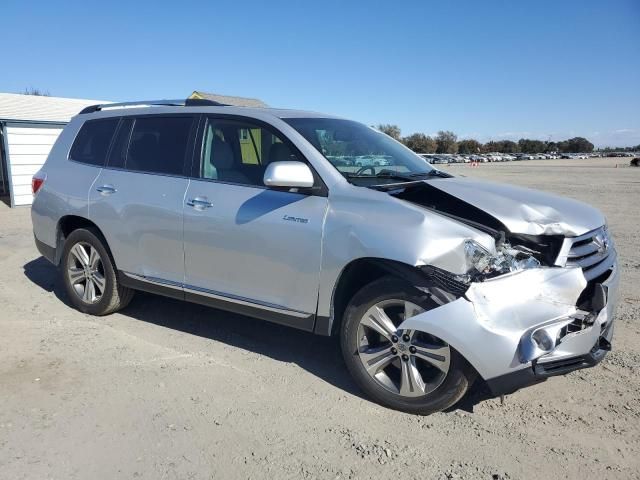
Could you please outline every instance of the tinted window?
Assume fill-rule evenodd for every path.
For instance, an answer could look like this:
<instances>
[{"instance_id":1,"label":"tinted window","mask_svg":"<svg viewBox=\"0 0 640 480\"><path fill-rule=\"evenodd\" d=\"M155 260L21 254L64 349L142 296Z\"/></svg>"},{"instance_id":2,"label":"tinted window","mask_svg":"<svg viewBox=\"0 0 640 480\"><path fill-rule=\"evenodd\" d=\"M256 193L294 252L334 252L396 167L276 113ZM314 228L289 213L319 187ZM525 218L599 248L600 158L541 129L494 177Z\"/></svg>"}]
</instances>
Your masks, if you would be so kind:
<instances>
[{"instance_id":1,"label":"tinted window","mask_svg":"<svg viewBox=\"0 0 640 480\"><path fill-rule=\"evenodd\" d=\"M135 119L129 143L125 167L129 170L166 174L182 175L184 171L184 165L187 154L187 148L190 132L194 121L193 117L173 117L152 116Z\"/></svg>"},{"instance_id":2,"label":"tinted window","mask_svg":"<svg viewBox=\"0 0 640 480\"><path fill-rule=\"evenodd\" d=\"M108 167L125 168L126 160L127 151L131 134L131 129L133 125L133 118L124 118L118 128L109 156L107 163Z\"/></svg>"},{"instance_id":3,"label":"tinted window","mask_svg":"<svg viewBox=\"0 0 640 480\"><path fill-rule=\"evenodd\" d=\"M70 154L70 159L80 162L103 167L105 162L110 144L119 121L118 117L113 119L95 120L91 120L84 123L79 132L72 146Z\"/></svg>"},{"instance_id":4,"label":"tinted window","mask_svg":"<svg viewBox=\"0 0 640 480\"><path fill-rule=\"evenodd\" d=\"M242 184L264 186L263 179L265 168L272 161L305 161L298 158L288 145L277 135L265 128L244 122L209 119L204 132L200 168L200 177L202 178Z\"/></svg>"}]
</instances>

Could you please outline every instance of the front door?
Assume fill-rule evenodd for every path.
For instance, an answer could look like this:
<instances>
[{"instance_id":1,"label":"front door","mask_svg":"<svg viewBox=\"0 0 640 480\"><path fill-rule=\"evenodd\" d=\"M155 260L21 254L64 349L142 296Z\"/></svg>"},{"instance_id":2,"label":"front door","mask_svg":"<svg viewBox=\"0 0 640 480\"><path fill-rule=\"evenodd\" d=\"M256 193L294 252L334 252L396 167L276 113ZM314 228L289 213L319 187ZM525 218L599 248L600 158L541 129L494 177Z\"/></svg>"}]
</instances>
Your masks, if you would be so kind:
<instances>
[{"instance_id":1,"label":"front door","mask_svg":"<svg viewBox=\"0 0 640 480\"><path fill-rule=\"evenodd\" d=\"M281 135L265 125L222 118L208 118L204 126L201 149L196 148L195 171L185 197L184 224L185 254L185 292L250 309L246 313L269 317L263 312L272 312L271 320L311 330L317 302L323 222L327 206L327 197L313 189L309 191L285 191L265 188L261 178L269 161L296 160L304 161L300 153ZM254 307L260 311L251 312Z\"/></svg>"}]
</instances>

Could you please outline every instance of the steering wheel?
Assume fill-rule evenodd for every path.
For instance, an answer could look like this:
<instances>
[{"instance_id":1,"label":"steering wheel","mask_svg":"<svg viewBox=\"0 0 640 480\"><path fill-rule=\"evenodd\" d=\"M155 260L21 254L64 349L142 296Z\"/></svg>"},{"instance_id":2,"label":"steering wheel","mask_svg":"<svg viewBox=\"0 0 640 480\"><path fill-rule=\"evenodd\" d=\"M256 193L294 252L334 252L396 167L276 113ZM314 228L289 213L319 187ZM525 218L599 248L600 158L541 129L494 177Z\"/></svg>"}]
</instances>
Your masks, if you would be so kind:
<instances>
[{"instance_id":1,"label":"steering wheel","mask_svg":"<svg viewBox=\"0 0 640 480\"><path fill-rule=\"evenodd\" d=\"M371 172L371 175L374 176L376 175L375 168L372 166L363 166L365 167L361 167L355 174L357 176L359 176L364 172L368 170L372 171Z\"/></svg>"}]
</instances>

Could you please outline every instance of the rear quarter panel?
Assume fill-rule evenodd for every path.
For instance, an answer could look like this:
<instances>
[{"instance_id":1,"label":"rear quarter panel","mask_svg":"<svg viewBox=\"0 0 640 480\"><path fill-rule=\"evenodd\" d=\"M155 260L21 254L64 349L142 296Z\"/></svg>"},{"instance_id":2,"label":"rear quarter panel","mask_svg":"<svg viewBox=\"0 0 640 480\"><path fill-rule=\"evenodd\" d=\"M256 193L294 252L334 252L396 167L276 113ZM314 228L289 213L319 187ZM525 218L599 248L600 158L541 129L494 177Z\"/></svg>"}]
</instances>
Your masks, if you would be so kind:
<instances>
[{"instance_id":1,"label":"rear quarter panel","mask_svg":"<svg viewBox=\"0 0 640 480\"><path fill-rule=\"evenodd\" d=\"M83 120L75 117L64 129L55 143L45 163L40 171L47 175L46 181L34 199L31 212L34 234L37 239L52 247L56 247L57 235L57 225L61 217L68 215L75 215L88 218L88 194L91 186L102 169L94 166L86 165L68 160L69 151Z\"/></svg>"}]
</instances>

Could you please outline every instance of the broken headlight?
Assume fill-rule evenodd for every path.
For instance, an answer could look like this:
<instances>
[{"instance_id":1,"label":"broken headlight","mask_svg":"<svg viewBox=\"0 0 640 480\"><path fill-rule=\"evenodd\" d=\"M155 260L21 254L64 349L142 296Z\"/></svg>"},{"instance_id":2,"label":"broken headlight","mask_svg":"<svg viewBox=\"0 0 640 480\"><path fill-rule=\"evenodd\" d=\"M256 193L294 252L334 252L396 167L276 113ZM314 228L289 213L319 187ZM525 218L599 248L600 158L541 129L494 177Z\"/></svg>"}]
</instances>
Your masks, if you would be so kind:
<instances>
[{"instance_id":1,"label":"broken headlight","mask_svg":"<svg viewBox=\"0 0 640 480\"><path fill-rule=\"evenodd\" d=\"M535 268L540 266L540 262L531 254L533 253L522 247L515 248L505 242L499 242L496 246L496 254L490 252L478 243L472 240L466 240L464 244L464 249L468 270L465 276L467 281L475 281L500 275L507 273L530 268Z\"/></svg>"}]
</instances>

